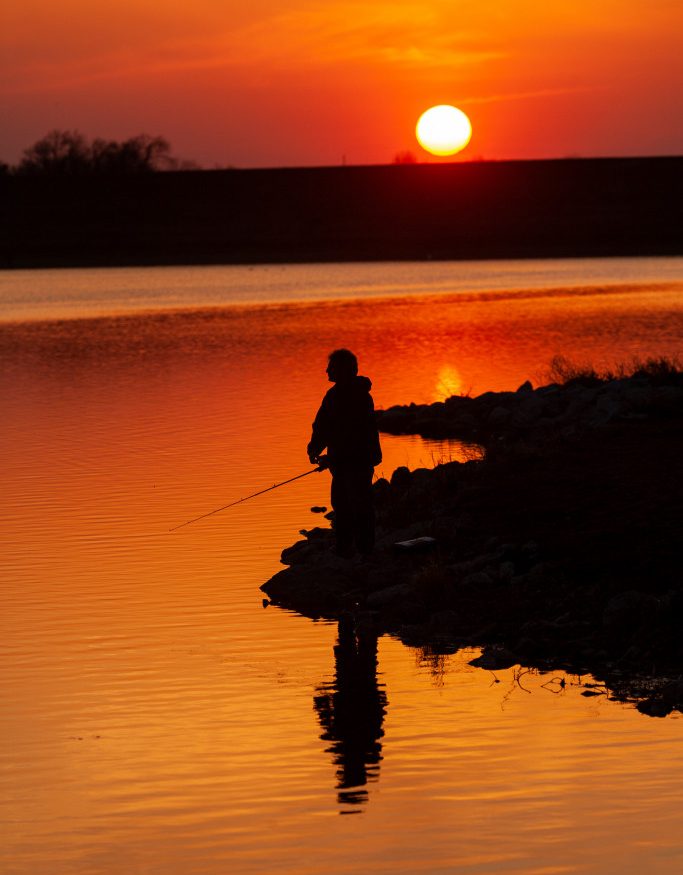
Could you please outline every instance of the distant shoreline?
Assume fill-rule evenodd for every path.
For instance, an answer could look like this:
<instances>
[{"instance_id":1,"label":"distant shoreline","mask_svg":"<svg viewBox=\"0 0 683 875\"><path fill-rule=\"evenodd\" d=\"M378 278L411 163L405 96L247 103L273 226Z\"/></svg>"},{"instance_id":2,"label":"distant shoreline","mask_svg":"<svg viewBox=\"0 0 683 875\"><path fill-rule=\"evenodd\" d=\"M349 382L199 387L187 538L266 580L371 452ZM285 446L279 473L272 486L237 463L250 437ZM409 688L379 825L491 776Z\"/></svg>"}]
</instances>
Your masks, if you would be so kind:
<instances>
[{"instance_id":1,"label":"distant shoreline","mask_svg":"<svg viewBox=\"0 0 683 875\"><path fill-rule=\"evenodd\" d=\"M683 255L683 156L643 158L558 159L554 160L170 172L122 176L56 177L6 176L0 179L0 268L96 267L378 261L464 260Z\"/></svg>"},{"instance_id":2,"label":"distant shoreline","mask_svg":"<svg viewBox=\"0 0 683 875\"><path fill-rule=\"evenodd\" d=\"M146 267L44 268L0 272L0 325L23 322L110 318L155 318L162 314L182 319L183 314L213 313L248 308L351 306L373 302L380 306L399 301L420 302L428 307L509 302L515 307L524 299L532 306L552 298L616 297L649 295L668 296L673 312L680 311L683 298L683 257L653 257L461 262L397 262L327 263L296 265L222 265Z\"/></svg>"}]
</instances>

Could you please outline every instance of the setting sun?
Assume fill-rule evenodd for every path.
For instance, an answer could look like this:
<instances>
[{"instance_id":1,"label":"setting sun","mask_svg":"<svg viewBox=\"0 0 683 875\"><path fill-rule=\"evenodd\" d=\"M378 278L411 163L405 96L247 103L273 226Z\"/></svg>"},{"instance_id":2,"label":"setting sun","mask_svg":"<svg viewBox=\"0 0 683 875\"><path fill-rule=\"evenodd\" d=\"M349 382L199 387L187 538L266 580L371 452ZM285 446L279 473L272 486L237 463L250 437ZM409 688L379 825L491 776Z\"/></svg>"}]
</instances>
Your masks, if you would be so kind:
<instances>
[{"instance_id":1,"label":"setting sun","mask_svg":"<svg viewBox=\"0 0 683 875\"><path fill-rule=\"evenodd\" d=\"M422 148L434 155L441 156L453 155L465 148L469 142L472 134L472 128L469 118L461 110L449 105L439 105L431 108L422 114L416 126L416 137Z\"/></svg>"}]
</instances>

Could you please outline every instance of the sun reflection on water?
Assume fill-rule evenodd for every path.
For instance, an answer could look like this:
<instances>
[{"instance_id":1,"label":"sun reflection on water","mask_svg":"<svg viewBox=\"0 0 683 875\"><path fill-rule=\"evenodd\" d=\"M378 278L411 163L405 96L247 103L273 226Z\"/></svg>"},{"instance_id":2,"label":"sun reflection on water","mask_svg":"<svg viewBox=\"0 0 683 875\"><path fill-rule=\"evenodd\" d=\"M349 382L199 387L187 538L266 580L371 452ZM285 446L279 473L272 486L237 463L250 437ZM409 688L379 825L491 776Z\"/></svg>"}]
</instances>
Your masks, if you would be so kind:
<instances>
[{"instance_id":1,"label":"sun reflection on water","mask_svg":"<svg viewBox=\"0 0 683 875\"><path fill-rule=\"evenodd\" d=\"M438 373L434 396L434 401L442 401L452 396L464 394L464 385L462 377L458 369L453 364L445 364L440 369Z\"/></svg>"}]
</instances>

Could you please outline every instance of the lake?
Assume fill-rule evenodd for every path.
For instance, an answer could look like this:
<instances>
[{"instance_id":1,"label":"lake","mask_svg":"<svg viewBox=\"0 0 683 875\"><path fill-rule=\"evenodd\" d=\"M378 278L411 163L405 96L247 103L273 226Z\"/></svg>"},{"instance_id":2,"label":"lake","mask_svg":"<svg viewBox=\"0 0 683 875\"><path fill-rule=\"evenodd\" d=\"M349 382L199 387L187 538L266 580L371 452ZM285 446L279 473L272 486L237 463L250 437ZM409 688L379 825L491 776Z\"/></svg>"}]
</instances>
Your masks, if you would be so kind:
<instances>
[{"instance_id":1,"label":"lake","mask_svg":"<svg viewBox=\"0 0 683 875\"><path fill-rule=\"evenodd\" d=\"M1 446L5 463L1 516L3 713L0 777L1 871L18 875L281 873L671 873L683 870L683 750L681 714L651 720L583 677L514 669L492 673L468 665L476 650L446 654L410 648L384 635L362 702L346 689L334 625L263 605L259 586L279 569L279 552L321 519L309 508L329 504L329 475L317 473L172 533L181 522L310 469L305 449L313 416L326 389L326 355L340 345L356 351L378 407L541 383L554 355L604 367L636 357L681 355L683 332L683 258L24 271L0 273ZM381 473L472 457L473 447L384 435Z\"/></svg>"}]
</instances>

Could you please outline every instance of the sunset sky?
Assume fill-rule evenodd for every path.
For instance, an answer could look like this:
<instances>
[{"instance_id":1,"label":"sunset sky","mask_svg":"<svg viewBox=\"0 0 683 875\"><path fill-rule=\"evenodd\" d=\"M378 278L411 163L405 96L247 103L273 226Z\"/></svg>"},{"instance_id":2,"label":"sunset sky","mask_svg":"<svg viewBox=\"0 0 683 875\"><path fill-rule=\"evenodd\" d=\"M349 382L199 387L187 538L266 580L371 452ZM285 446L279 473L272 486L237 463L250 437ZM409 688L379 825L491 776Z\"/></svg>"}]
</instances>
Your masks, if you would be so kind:
<instances>
[{"instance_id":1,"label":"sunset sky","mask_svg":"<svg viewBox=\"0 0 683 875\"><path fill-rule=\"evenodd\" d=\"M415 142L414 129L419 115L431 105L450 102L470 116L474 133L460 160L584 156L682 154L683 148L683 64L681 60L682 0L442 0L396 0L368 3L361 0L249 0L195 0L192 4L175 0L25 0L4 4L0 16L0 159L14 164L24 148L53 128L78 129L87 136L121 139L143 132L167 137L175 154L208 167L231 165L240 167L390 163L398 152L409 150L431 161Z\"/></svg>"}]
</instances>

